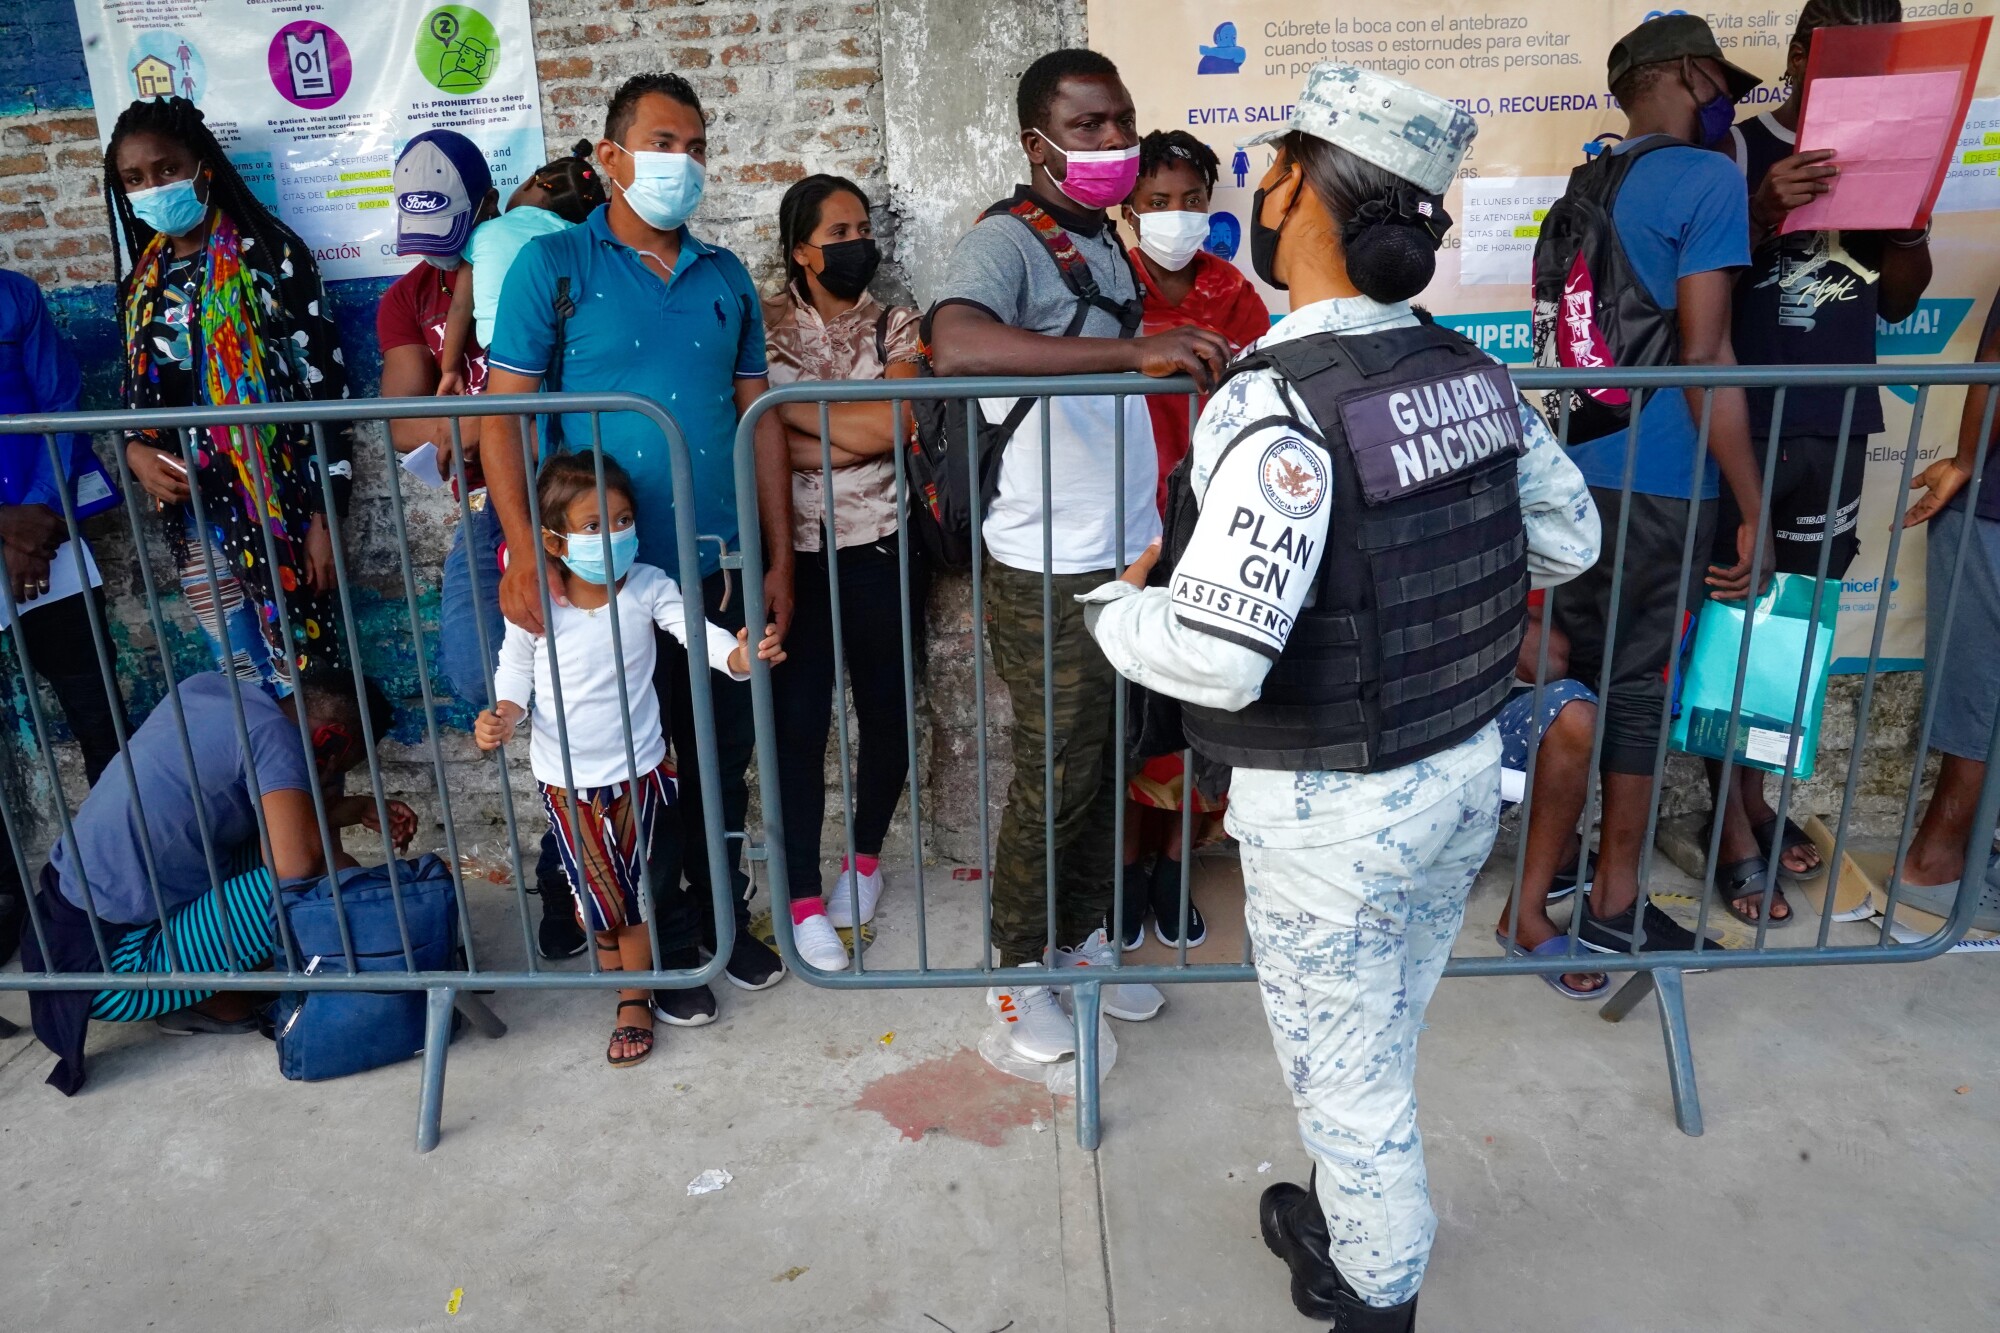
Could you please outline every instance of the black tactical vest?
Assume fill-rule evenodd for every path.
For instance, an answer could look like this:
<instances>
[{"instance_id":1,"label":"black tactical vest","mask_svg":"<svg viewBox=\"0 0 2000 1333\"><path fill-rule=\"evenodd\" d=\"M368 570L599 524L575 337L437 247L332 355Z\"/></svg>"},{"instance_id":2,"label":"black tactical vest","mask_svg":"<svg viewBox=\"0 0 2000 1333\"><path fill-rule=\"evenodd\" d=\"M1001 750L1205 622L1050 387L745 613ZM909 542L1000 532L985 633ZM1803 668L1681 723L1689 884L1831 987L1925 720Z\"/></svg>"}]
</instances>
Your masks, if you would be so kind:
<instances>
[{"instance_id":1,"label":"black tactical vest","mask_svg":"<svg viewBox=\"0 0 2000 1333\"><path fill-rule=\"evenodd\" d=\"M1215 762L1260 769L1377 772L1404 766L1462 742L1497 715L1510 690L1524 627L1528 582L1516 468L1524 448L1515 390L1505 370L1457 333L1427 323L1362 335L1319 334L1262 349L1232 366L1230 375L1268 367L1290 385L1312 418L1292 425L1327 448L1333 464L1329 526L1317 581L1256 701L1236 713L1186 704L1183 723L1189 744ZM1170 500L1168 552L1177 564L1193 532L1184 467L1175 474L1183 495Z\"/></svg>"}]
</instances>

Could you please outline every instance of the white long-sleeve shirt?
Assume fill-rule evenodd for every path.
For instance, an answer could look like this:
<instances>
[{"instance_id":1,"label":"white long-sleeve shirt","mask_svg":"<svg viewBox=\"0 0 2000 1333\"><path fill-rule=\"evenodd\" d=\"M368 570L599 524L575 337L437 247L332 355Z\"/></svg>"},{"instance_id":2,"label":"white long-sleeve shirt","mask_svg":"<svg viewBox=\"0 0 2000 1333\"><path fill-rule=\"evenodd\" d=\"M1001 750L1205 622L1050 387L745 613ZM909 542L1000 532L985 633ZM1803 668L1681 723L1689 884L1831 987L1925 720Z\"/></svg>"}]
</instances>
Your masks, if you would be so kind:
<instances>
[{"instance_id":1,"label":"white long-sleeve shirt","mask_svg":"<svg viewBox=\"0 0 2000 1333\"><path fill-rule=\"evenodd\" d=\"M1213 488L1272 509L1273 528L1289 527L1303 556L1265 562L1264 605L1232 618L1201 607L1179 577L1174 588L1137 589L1116 580L1084 594L1087 624L1111 663L1126 678L1156 692L1204 706L1235 712L1255 700L1317 576L1331 506L1324 502L1333 475L1330 454L1286 423L1311 416L1273 371L1237 375L1208 403L1193 433L1191 484L1202 514L1177 570L1201 569L1210 554L1237 569L1241 537L1230 527L1244 507L1203 504ZM1299 845L1313 845L1313 826L1354 817L1386 799L1397 802L1414 794L1397 788L1462 768L1450 751L1410 768L1377 775L1237 769L1232 778L1229 826L1240 837L1286 846L1256 830L1296 828ZM1517 464L1531 586L1545 589L1573 578L1596 562L1601 538L1598 516L1583 478L1531 407L1518 403L1525 452ZM1287 316L1250 350L1325 332L1355 334L1417 324L1408 303L1388 304L1356 297L1312 303ZM1295 486L1288 494L1263 474L1275 464Z\"/></svg>"},{"instance_id":2,"label":"white long-sleeve shirt","mask_svg":"<svg viewBox=\"0 0 2000 1333\"><path fill-rule=\"evenodd\" d=\"M686 646L688 639L681 590L675 580L653 565L636 563L605 608L590 610L554 604L548 634L536 636L509 622L499 653L495 681L496 698L527 708L534 699L530 762L536 781L555 787L593 788L627 782L633 774L625 748L626 713L621 707L618 674L622 666L636 772L643 777L667 757L654 681L656 624ZM748 675L731 672L727 661L738 644L734 634L705 621L709 665L739 681ZM555 702L558 672L570 763L566 776ZM611 618L617 615L623 662L614 650Z\"/></svg>"}]
</instances>

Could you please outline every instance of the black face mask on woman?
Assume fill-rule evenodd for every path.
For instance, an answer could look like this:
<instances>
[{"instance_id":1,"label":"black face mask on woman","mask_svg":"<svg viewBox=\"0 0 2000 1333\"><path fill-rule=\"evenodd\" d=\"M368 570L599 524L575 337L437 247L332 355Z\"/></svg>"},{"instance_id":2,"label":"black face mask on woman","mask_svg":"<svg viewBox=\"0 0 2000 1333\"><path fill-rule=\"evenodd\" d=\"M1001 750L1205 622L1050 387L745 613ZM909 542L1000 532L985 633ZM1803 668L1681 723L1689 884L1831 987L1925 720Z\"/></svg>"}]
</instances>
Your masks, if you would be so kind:
<instances>
[{"instance_id":1,"label":"black face mask on woman","mask_svg":"<svg viewBox=\"0 0 2000 1333\"><path fill-rule=\"evenodd\" d=\"M879 248L873 238L857 238L818 246L823 262L822 271L816 275L820 283L831 295L841 300L852 300L859 297L873 278L880 264Z\"/></svg>"},{"instance_id":2,"label":"black face mask on woman","mask_svg":"<svg viewBox=\"0 0 2000 1333\"><path fill-rule=\"evenodd\" d=\"M1261 218L1267 191L1260 187L1254 194L1250 217L1250 244L1252 267L1257 277L1276 290L1287 291L1287 285L1275 276L1274 266L1283 225L1274 228L1266 226Z\"/></svg>"}]
</instances>

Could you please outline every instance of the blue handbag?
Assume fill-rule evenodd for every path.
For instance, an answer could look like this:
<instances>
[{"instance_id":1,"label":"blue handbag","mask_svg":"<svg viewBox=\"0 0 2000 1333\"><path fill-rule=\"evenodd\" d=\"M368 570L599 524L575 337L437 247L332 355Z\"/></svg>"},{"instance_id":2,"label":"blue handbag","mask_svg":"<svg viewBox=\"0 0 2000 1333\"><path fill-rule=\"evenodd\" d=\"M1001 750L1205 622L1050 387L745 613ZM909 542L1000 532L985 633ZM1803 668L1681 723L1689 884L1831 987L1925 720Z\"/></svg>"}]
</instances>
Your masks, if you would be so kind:
<instances>
[{"instance_id":1,"label":"blue handbag","mask_svg":"<svg viewBox=\"0 0 2000 1333\"><path fill-rule=\"evenodd\" d=\"M426 994L421 989L379 992L343 991L288 992L280 995L273 1016L280 1070L286 1079L310 1081L338 1078L411 1058L421 1052L425 1037ZM396 863L402 907L416 971L443 971L458 965L460 943L455 884L447 864L434 853ZM396 916L396 895L386 866L349 868L338 876L357 972L403 972L407 968ZM330 878L288 901L284 910L305 972L316 975L345 974L347 968Z\"/></svg>"}]
</instances>

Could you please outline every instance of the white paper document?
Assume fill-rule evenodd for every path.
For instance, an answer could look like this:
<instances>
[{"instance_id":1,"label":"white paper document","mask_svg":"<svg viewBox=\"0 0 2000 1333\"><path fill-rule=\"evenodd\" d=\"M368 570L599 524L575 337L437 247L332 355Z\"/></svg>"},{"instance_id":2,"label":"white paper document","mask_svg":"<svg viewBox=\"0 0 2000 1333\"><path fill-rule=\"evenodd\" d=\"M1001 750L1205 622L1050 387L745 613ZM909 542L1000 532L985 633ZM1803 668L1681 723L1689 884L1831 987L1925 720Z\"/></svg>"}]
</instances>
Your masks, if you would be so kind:
<instances>
[{"instance_id":1,"label":"white paper document","mask_svg":"<svg viewBox=\"0 0 2000 1333\"><path fill-rule=\"evenodd\" d=\"M1461 260L1461 285L1527 285L1531 282L1533 254L1543 218L1549 206L1563 195L1568 182L1566 176L1470 179L1464 182Z\"/></svg>"},{"instance_id":2,"label":"white paper document","mask_svg":"<svg viewBox=\"0 0 2000 1333\"><path fill-rule=\"evenodd\" d=\"M427 441L401 457L401 466L411 477L429 487L438 488L446 484L438 464L438 450L435 444Z\"/></svg>"}]
</instances>

